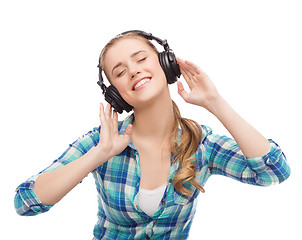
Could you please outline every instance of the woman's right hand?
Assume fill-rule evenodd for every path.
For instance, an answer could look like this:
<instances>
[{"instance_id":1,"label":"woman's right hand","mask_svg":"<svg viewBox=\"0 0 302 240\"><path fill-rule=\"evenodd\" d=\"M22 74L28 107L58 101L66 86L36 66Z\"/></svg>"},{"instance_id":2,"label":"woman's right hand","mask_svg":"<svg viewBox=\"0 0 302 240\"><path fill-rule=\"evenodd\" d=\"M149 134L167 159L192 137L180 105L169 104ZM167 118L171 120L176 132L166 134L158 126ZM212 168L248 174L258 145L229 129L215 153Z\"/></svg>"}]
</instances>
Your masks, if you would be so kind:
<instances>
[{"instance_id":1,"label":"woman's right hand","mask_svg":"<svg viewBox=\"0 0 302 240\"><path fill-rule=\"evenodd\" d=\"M100 115L99 113L101 124L100 139L97 148L101 149L102 152L105 153L108 158L108 159L118 154L124 150L127 146L130 140L132 132L132 124L129 124L126 129L124 136L119 136L118 127L118 118L117 113L116 111L112 111L112 106L108 103L105 111L102 102L100 105Z\"/></svg>"}]
</instances>

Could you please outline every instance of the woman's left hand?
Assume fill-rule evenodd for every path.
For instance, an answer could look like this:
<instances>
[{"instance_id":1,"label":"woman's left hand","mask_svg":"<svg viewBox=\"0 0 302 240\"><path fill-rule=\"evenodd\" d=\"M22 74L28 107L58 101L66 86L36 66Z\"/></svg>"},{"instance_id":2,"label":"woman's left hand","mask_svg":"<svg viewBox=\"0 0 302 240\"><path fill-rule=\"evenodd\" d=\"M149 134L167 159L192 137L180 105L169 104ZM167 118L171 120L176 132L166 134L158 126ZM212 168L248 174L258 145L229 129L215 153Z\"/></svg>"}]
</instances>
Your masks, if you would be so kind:
<instances>
[{"instance_id":1,"label":"woman's left hand","mask_svg":"<svg viewBox=\"0 0 302 240\"><path fill-rule=\"evenodd\" d=\"M186 102L203 107L210 111L213 102L221 96L212 82L208 76L197 66L191 62L188 61L184 61L179 58L176 59L178 63L182 74L190 89L189 93L184 89L183 84L179 81L177 81L178 91L180 95Z\"/></svg>"}]
</instances>

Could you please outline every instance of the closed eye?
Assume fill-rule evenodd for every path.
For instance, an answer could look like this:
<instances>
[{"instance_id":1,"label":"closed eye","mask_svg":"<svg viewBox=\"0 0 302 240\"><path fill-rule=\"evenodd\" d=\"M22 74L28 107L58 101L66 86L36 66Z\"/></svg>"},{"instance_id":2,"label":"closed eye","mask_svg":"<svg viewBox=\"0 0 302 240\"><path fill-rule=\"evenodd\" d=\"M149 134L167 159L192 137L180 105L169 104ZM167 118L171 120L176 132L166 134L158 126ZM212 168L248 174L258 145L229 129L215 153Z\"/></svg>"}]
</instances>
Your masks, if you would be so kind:
<instances>
[{"instance_id":1,"label":"closed eye","mask_svg":"<svg viewBox=\"0 0 302 240\"><path fill-rule=\"evenodd\" d=\"M126 71L124 70L118 74L117 77L119 77Z\"/></svg>"},{"instance_id":2,"label":"closed eye","mask_svg":"<svg viewBox=\"0 0 302 240\"><path fill-rule=\"evenodd\" d=\"M146 60L147 57L145 57L140 59L139 58L138 62L142 62L142 61Z\"/></svg>"},{"instance_id":3,"label":"closed eye","mask_svg":"<svg viewBox=\"0 0 302 240\"><path fill-rule=\"evenodd\" d=\"M141 58L136 62L140 63L147 59L147 57L142 57L144 58ZM126 70L121 71L120 73L118 73L117 77L121 77L124 73Z\"/></svg>"}]
</instances>

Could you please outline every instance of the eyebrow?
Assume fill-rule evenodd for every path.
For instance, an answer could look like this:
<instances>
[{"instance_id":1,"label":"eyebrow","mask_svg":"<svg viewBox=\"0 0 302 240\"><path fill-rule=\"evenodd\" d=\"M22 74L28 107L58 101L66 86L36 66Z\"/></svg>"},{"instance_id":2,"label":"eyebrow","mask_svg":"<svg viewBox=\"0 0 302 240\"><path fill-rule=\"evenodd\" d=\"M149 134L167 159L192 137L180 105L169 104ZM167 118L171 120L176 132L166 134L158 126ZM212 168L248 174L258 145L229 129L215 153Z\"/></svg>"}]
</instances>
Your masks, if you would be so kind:
<instances>
[{"instance_id":1,"label":"eyebrow","mask_svg":"<svg viewBox=\"0 0 302 240\"><path fill-rule=\"evenodd\" d=\"M143 50L138 50L140 51L135 52L129 56L132 58L136 56L136 55L142 52L147 52ZM122 65L122 63L120 62L118 63L114 66L112 70L112 75L114 70L114 69Z\"/></svg>"}]
</instances>

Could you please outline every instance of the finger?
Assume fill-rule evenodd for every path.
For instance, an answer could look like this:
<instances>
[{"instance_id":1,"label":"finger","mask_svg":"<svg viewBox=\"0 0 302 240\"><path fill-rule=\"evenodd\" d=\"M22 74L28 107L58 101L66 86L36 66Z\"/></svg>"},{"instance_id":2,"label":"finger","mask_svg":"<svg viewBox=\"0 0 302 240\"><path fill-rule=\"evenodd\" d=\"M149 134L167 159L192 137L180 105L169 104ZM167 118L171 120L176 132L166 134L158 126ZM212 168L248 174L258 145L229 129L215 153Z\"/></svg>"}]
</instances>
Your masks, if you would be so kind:
<instances>
[{"instance_id":1,"label":"finger","mask_svg":"<svg viewBox=\"0 0 302 240\"><path fill-rule=\"evenodd\" d=\"M179 58L177 58L177 61L179 65L179 67L185 71L186 71L186 65L185 61Z\"/></svg>"},{"instance_id":2,"label":"finger","mask_svg":"<svg viewBox=\"0 0 302 240\"><path fill-rule=\"evenodd\" d=\"M104 107L102 103L100 105L100 111L99 115L100 119L100 126L101 124L100 135L102 135L105 131L106 133L106 130L108 127L107 121L105 117L104 111Z\"/></svg>"},{"instance_id":3,"label":"finger","mask_svg":"<svg viewBox=\"0 0 302 240\"><path fill-rule=\"evenodd\" d=\"M178 65L180 66L180 70L184 78L189 78L189 77L186 72L186 71L183 66L184 65Z\"/></svg>"},{"instance_id":4,"label":"finger","mask_svg":"<svg viewBox=\"0 0 302 240\"><path fill-rule=\"evenodd\" d=\"M181 72L190 89L191 91L193 87L193 80L192 82L193 76L190 76L188 73L187 69L184 68L186 67L180 67Z\"/></svg>"},{"instance_id":5,"label":"finger","mask_svg":"<svg viewBox=\"0 0 302 240\"><path fill-rule=\"evenodd\" d=\"M181 82L179 81L177 81L178 92L181 97L187 102L188 96L189 94L188 93L184 88Z\"/></svg>"},{"instance_id":6,"label":"finger","mask_svg":"<svg viewBox=\"0 0 302 240\"><path fill-rule=\"evenodd\" d=\"M113 111L113 132L116 134L118 134L118 116L116 111Z\"/></svg>"},{"instance_id":7,"label":"finger","mask_svg":"<svg viewBox=\"0 0 302 240\"><path fill-rule=\"evenodd\" d=\"M188 76L189 77L190 77L189 72L189 71L186 65L187 65L182 59L178 59L179 66L182 71L183 69L184 74Z\"/></svg>"},{"instance_id":8,"label":"finger","mask_svg":"<svg viewBox=\"0 0 302 240\"><path fill-rule=\"evenodd\" d=\"M179 58L177 58L177 61L179 65L181 65L192 72L194 74L192 75L199 74L201 72L202 72L200 68L192 62L187 60L185 60L185 61Z\"/></svg>"},{"instance_id":9,"label":"finger","mask_svg":"<svg viewBox=\"0 0 302 240\"><path fill-rule=\"evenodd\" d=\"M104 107L102 103L100 103L100 110L99 115L101 123L103 118L104 120L105 115L104 117Z\"/></svg>"},{"instance_id":10,"label":"finger","mask_svg":"<svg viewBox=\"0 0 302 240\"><path fill-rule=\"evenodd\" d=\"M184 62L184 60L180 59L182 58L176 57L176 60L179 65L183 64Z\"/></svg>"},{"instance_id":11,"label":"finger","mask_svg":"<svg viewBox=\"0 0 302 240\"><path fill-rule=\"evenodd\" d=\"M191 62L186 60L185 62L187 63L186 65L191 71L191 73L192 71L194 75L193 77L193 81L197 81L198 82L202 80L209 79L209 78L205 72L200 68L198 66Z\"/></svg>"},{"instance_id":12,"label":"finger","mask_svg":"<svg viewBox=\"0 0 302 240\"><path fill-rule=\"evenodd\" d=\"M132 124L129 124L126 129L124 134L123 139L128 143L131 137L132 133Z\"/></svg>"},{"instance_id":13,"label":"finger","mask_svg":"<svg viewBox=\"0 0 302 240\"><path fill-rule=\"evenodd\" d=\"M200 74L201 71L199 67L193 63L187 60L184 62L187 64L188 70L189 68L191 72L194 73L196 73L192 75L199 74Z\"/></svg>"},{"instance_id":14,"label":"finger","mask_svg":"<svg viewBox=\"0 0 302 240\"><path fill-rule=\"evenodd\" d=\"M108 102L107 104L105 114L106 119L109 120L111 119L111 106Z\"/></svg>"},{"instance_id":15,"label":"finger","mask_svg":"<svg viewBox=\"0 0 302 240\"><path fill-rule=\"evenodd\" d=\"M187 64L186 61L182 61L181 59L180 63L181 63L180 65L182 69L186 72L187 76L191 79L196 73L195 70L194 72L192 67L189 67L191 66Z\"/></svg>"},{"instance_id":16,"label":"finger","mask_svg":"<svg viewBox=\"0 0 302 240\"><path fill-rule=\"evenodd\" d=\"M190 77L190 80L193 80L193 76L196 74L188 64L186 64L182 67L186 70L187 75Z\"/></svg>"}]
</instances>

